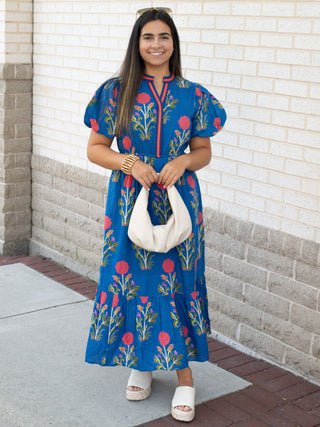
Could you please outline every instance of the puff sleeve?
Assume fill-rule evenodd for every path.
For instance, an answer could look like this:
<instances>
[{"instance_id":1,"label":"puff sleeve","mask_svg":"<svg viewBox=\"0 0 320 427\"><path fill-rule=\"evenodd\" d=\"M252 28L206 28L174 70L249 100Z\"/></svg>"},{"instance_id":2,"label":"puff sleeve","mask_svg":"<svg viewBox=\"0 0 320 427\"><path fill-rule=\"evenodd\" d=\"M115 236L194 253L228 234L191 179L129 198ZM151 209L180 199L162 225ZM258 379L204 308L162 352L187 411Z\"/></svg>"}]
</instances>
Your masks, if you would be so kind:
<instances>
[{"instance_id":1,"label":"puff sleeve","mask_svg":"<svg viewBox=\"0 0 320 427\"><path fill-rule=\"evenodd\" d=\"M207 89L200 85L196 85L195 92L195 113L193 119L192 126L192 130L191 137L209 137L213 136L221 130L224 125L226 121L226 112L221 104Z\"/></svg>"},{"instance_id":2,"label":"puff sleeve","mask_svg":"<svg viewBox=\"0 0 320 427\"><path fill-rule=\"evenodd\" d=\"M110 79L101 85L96 92L87 107L84 116L84 124L97 133L102 134L111 139L114 137L115 130L116 110L119 91L119 79Z\"/></svg>"}]
</instances>

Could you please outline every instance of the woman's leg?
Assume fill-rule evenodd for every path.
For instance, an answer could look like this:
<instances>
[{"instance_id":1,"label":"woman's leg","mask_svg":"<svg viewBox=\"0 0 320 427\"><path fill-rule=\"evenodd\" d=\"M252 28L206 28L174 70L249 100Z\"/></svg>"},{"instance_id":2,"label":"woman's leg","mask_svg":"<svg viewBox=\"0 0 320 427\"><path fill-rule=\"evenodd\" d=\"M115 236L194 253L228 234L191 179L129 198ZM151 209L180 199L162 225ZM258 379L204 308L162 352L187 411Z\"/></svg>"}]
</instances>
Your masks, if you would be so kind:
<instances>
[{"instance_id":1,"label":"woman's leg","mask_svg":"<svg viewBox=\"0 0 320 427\"><path fill-rule=\"evenodd\" d=\"M180 370L176 370L177 375L179 383L179 386L188 386L193 387L193 385L192 372L190 367L188 367ZM188 406L177 406L177 409L187 412L191 411L191 408Z\"/></svg>"}]
</instances>

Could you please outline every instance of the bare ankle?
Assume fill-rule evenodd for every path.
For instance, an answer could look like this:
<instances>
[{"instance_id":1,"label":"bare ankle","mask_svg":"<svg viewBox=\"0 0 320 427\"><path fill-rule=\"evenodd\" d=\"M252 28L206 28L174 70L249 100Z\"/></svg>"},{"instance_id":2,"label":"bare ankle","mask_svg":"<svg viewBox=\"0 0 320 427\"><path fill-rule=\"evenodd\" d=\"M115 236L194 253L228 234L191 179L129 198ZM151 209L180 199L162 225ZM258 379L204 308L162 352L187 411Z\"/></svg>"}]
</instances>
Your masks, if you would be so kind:
<instances>
[{"instance_id":1,"label":"bare ankle","mask_svg":"<svg viewBox=\"0 0 320 427\"><path fill-rule=\"evenodd\" d=\"M188 386L193 387L192 371L191 371L190 367L185 368L180 370L176 370L179 383L179 386Z\"/></svg>"}]
</instances>

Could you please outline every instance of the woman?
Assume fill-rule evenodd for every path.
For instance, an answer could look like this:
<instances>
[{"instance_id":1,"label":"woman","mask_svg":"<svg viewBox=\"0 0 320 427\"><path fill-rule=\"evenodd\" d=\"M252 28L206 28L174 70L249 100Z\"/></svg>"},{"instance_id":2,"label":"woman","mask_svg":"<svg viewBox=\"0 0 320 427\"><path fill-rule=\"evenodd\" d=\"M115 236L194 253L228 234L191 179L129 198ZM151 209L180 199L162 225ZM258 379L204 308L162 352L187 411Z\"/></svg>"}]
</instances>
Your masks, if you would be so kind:
<instances>
[{"instance_id":1,"label":"woman","mask_svg":"<svg viewBox=\"0 0 320 427\"><path fill-rule=\"evenodd\" d=\"M194 416L194 399L195 393L189 361L208 361L208 350L206 334L210 333L205 280L204 245L204 230L200 189L195 172L208 164L211 159L210 138L221 129L226 119L223 107L204 87L183 79L181 72L179 37L173 21L165 8L151 8L143 11L134 26L119 77L111 79L101 85L86 109L85 124L92 128L87 151L89 160L113 171L110 179L106 209L103 253L98 287L86 353L86 362L111 366L120 365L132 368L126 392L128 400L143 400L151 393L152 370L176 370L179 383L172 402L172 415L176 420L191 421ZM142 186L149 190L148 210L153 224L164 224L170 216L171 210L166 189L175 186L184 200L192 220L192 232L186 240L166 253L150 252L132 243L128 236L128 226L133 206ZM116 135L118 153L110 147Z\"/></svg>"}]
</instances>

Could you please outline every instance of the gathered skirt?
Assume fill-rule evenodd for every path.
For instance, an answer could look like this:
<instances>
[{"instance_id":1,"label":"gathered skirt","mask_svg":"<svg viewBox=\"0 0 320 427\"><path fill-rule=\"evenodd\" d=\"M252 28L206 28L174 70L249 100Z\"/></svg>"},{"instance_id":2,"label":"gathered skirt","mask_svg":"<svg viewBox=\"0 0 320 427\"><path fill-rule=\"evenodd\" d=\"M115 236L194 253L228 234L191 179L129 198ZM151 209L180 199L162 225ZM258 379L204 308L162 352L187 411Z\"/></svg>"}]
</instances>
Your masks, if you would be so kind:
<instances>
[{"instance_id":1,"label":"gathered skirt","mask_svg":"<svg viewBox=\"0 0 320 427\"><path fill-rule=\"evenodd\" d=\"M201 198L198 180L195 173L188 171L177 181L176 186L189 211L192 222L192 232L186 240L166 253L149 252L132 243L128 236L128 226L134 203L142 186L130 175L126 175L119 171L113 171L109 183L104 225L104 239L100 271L100 277L93 309L85 360L89 363L99 364L103 366L126 366L142 371L183 369L187 367L189 361L207 361L208 357L207 335L210 331L205 274L205 256L204 229ZM166 223L171 213L167 192L161 185L153 184L150 189L148 207L149 214L154 225ZM152 158L152 165L158 172L169 159L165 157ZM143 157L144 162L150 162L149 158Z\"/></svg>"}]
</instances>

